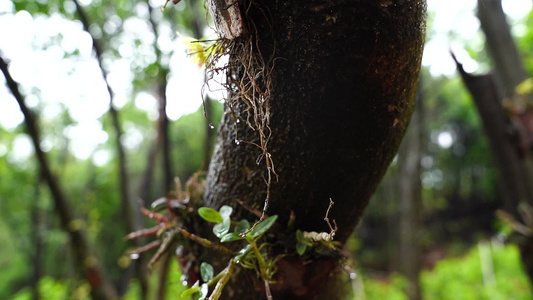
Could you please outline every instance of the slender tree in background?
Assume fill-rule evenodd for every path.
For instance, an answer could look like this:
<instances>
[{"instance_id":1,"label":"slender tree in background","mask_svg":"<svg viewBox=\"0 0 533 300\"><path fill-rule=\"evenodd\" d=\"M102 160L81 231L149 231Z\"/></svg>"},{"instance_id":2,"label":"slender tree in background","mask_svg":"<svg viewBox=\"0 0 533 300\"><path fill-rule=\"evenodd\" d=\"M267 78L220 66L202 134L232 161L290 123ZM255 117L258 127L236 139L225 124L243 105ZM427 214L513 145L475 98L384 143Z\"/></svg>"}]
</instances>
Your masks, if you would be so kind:
<instances>
[{"instance_id":1,"label":"slender tree in background","mask_svg":"<svg viewBox=\"0 0 533 300\"><path fill-rule=\"evenodd\" d=\"M422 188L421 183L421 158L423 157L424 139L425 133L423 123L423 98L422 87L420 84L417 93L415 110L405 137L402 141L398 154L398 188L397 199L399 203L399 222L398 226L399 244L399 270L409 281L409 285L407 289L407 294L410 299L420 299L421 295L419 279L419 275L421 268L421 251L419 243L420 231L420 214L422 202L421 195Z\"/></svg>"},{"instance_id":2,"label":"slender tree in background","mask_svg":"<svg viewBox=\"0 0 533 300\"><path fill-rule=\"evenodd\" d=\"M527 144L523 140L518 128L513 125L510 118L504 108L504 100L511 103L516 95L516 87L528 77L502 8L501 0L478 0L478 15L486 40L487 51L494 65L495 73L476 76L467 73L456 59L458 69L466 86L471 93L481 118L485 132L487 135L494 163L499 173L499 179L501 183L505 209L509 211L518 220L522 219L520 212L524 210L524 204L533 205L533 166ZM531 280L533 280L533 240L529 235L519 241L524 266ZM510 110L514 109L512 103ZM531 211L530 207L525 209Z\"/></svg>"},{"instance_id":3,"label":"slender tree in background","mask_svg":"<svg viewBox=\"0 0 533 300\"><path fill-rule=\"evenodd\" d=\"M117 294L113 285L108 279L107 275L94 254L86 236L86 233L81 224L81 220L76 218L73 213L71 201L65 195L63 188L52 171L46 156L41 147L41 139L35 115L30 110L27 106L17 84L13 79L9 71L7 63L0 54L0 69L3 73L6 79L7 85L17 101L24 116L25 122L26 130L32 141L43 179L47 183L54 202L55 209L58 214L62 228L69 236L71 249L74 255L76 271L79 277L88 281L91 287L91 295L93 299L118 299Z\"/></svg>"},{"instance_id":4,"label":"slender tree in background","mask_svg":"<svg viewBox=\"0 0 533 300\"><path fill-rule=\"evenodd\" d=\"M173 170L171 156L171 149L169 129L169 120L166 113L167 107L167 79L170 72L168 66L159 65L155 86L158 105L158 135L157 139L161 153L161 168L163 177L163 190L168 191L172 190L173 174ZM172 257L171 253L167 253L161 263L159 271L159 284L157 292L157 300L165 299L170 263ZM157 44L159 38L159 34L157 26L158 24L154 17L155 15L153 11L152 6L148 3L149 21L154 38L154 48L157 62L162 62L162 54Z\"/></svg>"},{"instance_id":5,"label":"slender tree in background","mask_svg":"<svg viewBox=\"0 0 533 300\"><path fill-rule=\"evenodd\" d=\"M115 107L114 100L115 95L108 81L108 73L103 65L103 47L98 39L92 34L90 34L92 41L93 49L104 79L109 97L109 107L108 112L112 122L112 126L115 132L115 142L118 160L119 178L119 193L121 200L121 209L124 225L126 232L132 232L144 228L141 223L139 205L130 195L128 170L126 154L123 143L123 136L120 119L119 112ZM90 33L89 28L91 24L84 9L77 0L74 0L77 13L85 31ZM145 272L136 272L141 283L141 287L146 286L146 276ZM125 292L129 281L131 271L127 271L122 281L126 283L123 290L119 291L121 294ZM131 266L130 270L134 270L138 268L138 262L134 261ZM139 247L141 244L135 240L135 246Z\"/></svg>"},{"instance_id":6,"label":"slender tree in background","mask_svg":"<svg viewBox=\"0 0 533 300\"><path fill-rule=\"evenodd\" d=\"M33 265L32 288L32 299L37 300L42 299L38 288L38 284L43 274L43 252L45 245L43 237L46 218L46 210L42 209L41 188L42 176L38 176L38 180L36 180L35 189L35 197L32 209L32 226L34 255L32 261Z\"/></svg>"},{"instance_id":7,"label":"slender tree in background","mask_svg":"<svg viewBox=\"0 0 533 300\"><path fill-rule=\"evenodd\" d=\"M481 26L486 38L486 48L494 65L495 72L498 78L498 83L501 87L505 97L512 97L515 93L515 87L529 77L524 67L520 54L512 36L509 24L507 22L505 14L503 10L501 0L478 0L478 10L477 14L480 21Z\"/></svg>"},{"instance_id":8,"label":"slender tree in background","mask_svg":"<svg viewBox=\"0 0 533 300\"><path fill-rule=\"evenodd\" d=\"M286 226L292 211L295 228L308 231L328 231L324 216L330 197L336 203L329 217L335 219L338 227L335 238L343 244L358 222L371 196L394 155L407 126L413 107L425 30L425 1L319 1L305 2L291 1L254 1L246 10L245 21L252 32L236 38L237 44L251 39L252 56L272 65L257 76L268 93L268 109L263 116L268 120L268 153L246 142L262 143L256 131L250 130L245 121L237 123L230 112L225 115L219 130L219 137L208 174L204 198L206 204L214 208L227 204L235 208L238 216L251 216L236 203L237 198L254 207L263 207L266 198L269 203L267 211L268 215L279 215L273 243L280 245L272 254L284 254L271 292L276 299L340 299L344 291L338 284L341 273L338 255L301 258L295 252L294 234ZM234 298L262 298L262 284L250 276L241 273L228 284L226 291ZM264 164L271 158L278 180L273 180L269 190L264 188L269 174ZM246 101L236 101L232 109L236 114L247 112ZM242 64L232 76L242 76L248 66ZM239 53L232 53L229 60L238 59ZM259 155L262 159L259 167L256 162ZM271 79L271 89L264 86Z\"/></svg>"},{"instance_id":9,"label":"slender tree in background","mask_svg":"<svg viewBox=\"0 0 533 300\"><path fill-rule=\"evenodd\" d=\"M514 151L507 154L507 161L511 161L510 156L514 158L511 165L515 172L513 177L504 179L504 181L514 180L514 186L507 186L515 191L506 190L505 192L516 197L507 203L512 206L509 211L514 214L516 219L524 222L529 226L533 226L531 218L533 203L533 161L531 157L531 143L527 140L532 128L526 123L522 123L522 119L527 122L532 109L526 104L521 104L531 102L532 93L520 95L517 89L518 85L526 80L529 76L524 66L521 55L513 38L503 10L501 0L490 0L488 1L478 1L478 15L486 40L487 50L494 65L496 75L493 79L494 85L498 88L488 89L492 93L484 94L483 101L485 106L496 105L495 100L499 100L501 110L505 108L504 116L507 126L498 130L506 130L506 141L499 139L498 143L507 144L511 141ZM531 283L533 281L533 236L529 234L519 239L522 261ZM512 128L511 135L509 137L509 128ZM511 125L509 119L514 120ZM504 154L500 152L495 155Z\"/></svg>"},{"instance_id":10,"label":"slender tree in background","mask_svg":"<svg viewBox=\"0 0 533 300\"><path fill-rule=\"evenodd\" d=\"M497 138L495 143L507 144L508 150L500 149L495 155L497 160L506 160L499 164L501 170L507 169L502 177L505 183L505 195L510 195L510 200L506 201L514 205L513 211L520 202L526 202L533 203L533 166L527 150L522 149L518 129L512 126L502 104L505 98L511 99L517 94L515 88L529 77L525 69L519 52L515 43L500 0L489 0L487 1L478 1L478 15L486 40L487 51L494 65L495 75L493 80L495 85L492 96L498 101L494 101L486 96L483 102L479 102L478 107L482 105L493 111L499 110L507 125L499 130L508 131L506 127L513 128L511 134L503 133ZM498 130L485 130L491 139L492 134Z\"/></svg>"}]
</instances>

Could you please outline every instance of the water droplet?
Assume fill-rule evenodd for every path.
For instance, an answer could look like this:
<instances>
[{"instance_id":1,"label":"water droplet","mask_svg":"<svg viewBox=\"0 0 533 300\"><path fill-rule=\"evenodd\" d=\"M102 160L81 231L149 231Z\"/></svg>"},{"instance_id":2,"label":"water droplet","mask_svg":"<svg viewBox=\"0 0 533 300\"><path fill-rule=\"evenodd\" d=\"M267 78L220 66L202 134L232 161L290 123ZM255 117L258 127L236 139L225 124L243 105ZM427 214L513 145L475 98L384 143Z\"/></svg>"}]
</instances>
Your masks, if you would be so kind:
<instances>
[{"instance_id":1,"label":"water droplet","mask_svg":"<svg viewBox=\"0 0 533 300\"><path fill-rule=\"evenodd\" d=\"M188 282L186 281L182 281L182 285L184 286L188 286Z\"/></svg>"},{"instance_id":2,"label":"water droplet","mask_svg":"<svg viewBox=\"0 0 533 300\"><path fill-rule=\"evenodd\" d=\"M139 258L139 254L137 253L132 253L129 255L132 260L135 260Z\"/></svg>"},{"instance_id":3,"label":"water droplet","mask_svg":"<svg viewBox=\"0 0 533 300\"><path fill-rule=\"evenodd\" d=\"M210 122L209 127L210 129L214 129L216 127L211 123Z\"/></svg>"},{"instance_id":4,"label":"water droplet","mask_svg":"<svg viewBox=\"0 0 533 300\"><path fill-rule=\"evenodd\" d=\"M350 279L354 280L355 279L357 278L357 274L355 272L351 272L350 275Z\"/></svg>"},{"instance_id":5,"label":"water droplet","mask_svg":"<svg viewBox=\"0 0 533 300\"><path fill-rule=\"evenodd\" d=\"M240 123L240 119L236 119L236 123Z\"/></svg>"},{"instance_id":6,"label":"water droplet","mask_svg":"<svg viewBox=\"0 0 533 300\"><path fill-rule=\"evenodd\" d=\"M175 251L175 254L178 256L182 256L184 252L184 247L181 245L177 247Z\"/></svg>"},{"instance_id":7,"label":"water droplet","mask_svg":"<svg viewBox=\"0 0 533 300\"><path fill-rule=\"evenodd\" d=\"M240 144L240 141L237 139L235 139L235 144L238 145Z\"/></svg>"},{"instance_id":8,"label":"water droplet","mask_svg":"<svg viewBox=\"0 0 533 300\"><path fill-rule=\"evenodd\" d=\"M188 276L184 274L183 273L180 277L180 281L186 285L187 283Z\"/></svg>"}]
</instances>

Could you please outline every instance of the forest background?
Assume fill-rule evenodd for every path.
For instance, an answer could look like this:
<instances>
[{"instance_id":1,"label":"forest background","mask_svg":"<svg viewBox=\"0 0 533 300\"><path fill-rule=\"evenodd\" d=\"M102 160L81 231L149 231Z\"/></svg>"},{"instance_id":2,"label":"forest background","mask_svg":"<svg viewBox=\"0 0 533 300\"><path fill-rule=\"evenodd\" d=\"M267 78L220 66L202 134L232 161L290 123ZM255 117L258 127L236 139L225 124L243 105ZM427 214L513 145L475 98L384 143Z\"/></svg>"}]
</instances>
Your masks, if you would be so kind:
<instances>
[{"instance_id":1,"label":"forest background","mask_svg":"<svg viewBox=\"0 0 533 300\"><path fill-rule=\"evenodd\" d=\"M161 11L164 1L16 1L0 0L0 56L9 63L9 71L25 96L27 104L38 118L42 139L40 145L72 204L73 213L79 217L76 224L87 230L89 243L96 251L117 290L128 299L141 299L139 278L131 269L136 257L126 254L135 245L123 239L130 230L125 213L142 199L147 206L173 188L165 178L176 176L184 182L195 173L206 169L217 132L203 116L202 99L209 117L215 128L221 118L223 93L214 83L202 94L204 73L194 38L214 39L215 35L208 25L203 1L184 0ZM353 285L358 299L413 299L409 285L419 285L419 298L428 299L532 299L530 282L522 267L519 251L513 242L511 225L496 217L496 211L504 207L504 191L491 158L490 148L472 97L464 86L449 51L453 51L468 73L486 73L494 69L490 55L485 49L485 35L476 16L477 1L428 1L428 28L416 111L406 139L366 212L362 222L344 250L354 261ZM55 207L36 160L31 140L25 133L24 117L6 84L1 84L0 92L0 299L87 299L89 285L77 275L68 235L61 229ZM533 14L529 0L501 1L524 66L530 75L533 71ZM158 265L151 274L146 274L149 286L145 299L176 299L184 289L176 262L168 261L168 268ZM412 250L406 250L402 224L416 224L416 244ZM405 212L404 205L407 199L417 207L415 215ZM404 194L405 185L417 187L413 197ZM415 277L404 265L420 265ZM95 39L102 53L96 56L93 50ZM85 11L87 23L80 21L79 10ZM416 161L414 170L405 167L407 161ZM152 222L140 218L142 228Z\"/></svg>"}]
</instances>

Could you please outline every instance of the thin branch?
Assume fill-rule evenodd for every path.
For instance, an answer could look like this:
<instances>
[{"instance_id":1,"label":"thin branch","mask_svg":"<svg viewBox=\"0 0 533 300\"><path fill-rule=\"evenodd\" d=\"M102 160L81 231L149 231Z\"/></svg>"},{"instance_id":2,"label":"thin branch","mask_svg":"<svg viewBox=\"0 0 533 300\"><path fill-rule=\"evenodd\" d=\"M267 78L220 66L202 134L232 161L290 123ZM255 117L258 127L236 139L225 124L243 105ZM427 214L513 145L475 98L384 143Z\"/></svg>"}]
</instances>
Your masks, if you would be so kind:
<instances>
[{"instance_id":1,"label":"thin branch","mask_svg":"<svg viewBox=\"0 0 533 300\"><path fill-rule=\"evenodd\" d=\"M206 95L202 94L204 116L208 122L205 122L205 135L203 145L203 153L202 170L208 170L212 153L214 146L214 138L216 131L212 129L213 109L213 103L211 99ZM201 21L206 19L202 12L198 8L198 3L201 0L191 0L190 4L192 15L192 22L191 26L194 37L198 39L202 38L203 33L202 31L206 24ZM194 41L190 43L199 42L205 42L203 41ZM217 40L208 40L211 42L215 42ZM204 75L204 81L206 79Z\"/></svg>"},{"instance_id":2,"label":"thin branch","mask_svg":"<svg viewBox=\"0 0 533 300\"><path fill-rule=\"evenodd\" d=\"M335 234L338 229L337 225L335 220L333 220L335 227L332 226L329 219L329 213L331 208L333 207L334 203L330 197L329 199L330 201L324 219L324 221L326 221L330 229L330 236L332 240Z\"/></svg>"},{"instance_id":3,"label":"thin branch","mask_svg":"<svg viewBox=\"0 0 533 300\"><path fill-rule=\"evenodd\" d=\"M211 296L207 299L211 300L215 300L219 299L225 286L228 282L232 275L234 271L235 263L233 259L231 259L229 263L224 272L224 274L215 287Z\"/></svg>"},{"instance_id":4,"label":"thin branch","mask_svg":"<svg viewBox=\"0 0 533 300\"><path fill-rule=\"evenodd\" d=\"M73 229L72 226L78 219L73 215L70 201L66 197L61 186L56 177L52 172L47 159L40 145L41 140L36 118L32 111L26 106L24 98L20 92L18 84L12 77L8 69L8 64L3 58L0 52L0 67L6 79L7 85L14 96L24 116L25 120L26 130L32 141L43 178L49 187L54 203L55 208L59 216L61 225L64 231L69 235L71 242L70 244L76 260L76 268L81 278L85 278L91 286L91 295L93 299L118 299L117 294L112 284L108 281L104 270L100 268L98 261L90 249L88 240L83 229ZM89 264L86 262L94 262L94 264Z\"/></svg>"},{"instance_id":5,"label":"thin branch","mask_svg":"<svg viewBox=\"0 0 533 300\"><path fill-rule=\"evenodd\" d=\"M129 252L128 253L130 256L135 255L139 255L143 253L147 252L158 247L162 244L162 241L158 239L158 240L153 241L150 243L146 245L136 249Z\"/></svg>"},{"instance_id":6,"label":"thin branch","mask_svg":"<svg viewBox=\"0 0 533 300\"><path fill-rule=\"evenodd\" d=\"M145 207L145 202L149 199L150 195L150 191L151 183L154 171L155 162L157 154L157 151L159 147L159 138L156 138L152 143L150 147L146 161L146 166L142 176L140 180L139 188L137 194L139 195L140 207Z\"/></svg>"},{"instance_id":7,"label":"thin branch","mask_svg":"<svg viewBox=\"0 0 533 300\"><path fill-rule=\"evenodd\" d=\"M179 231L184 237L194 241L198 243L207 248L210 248L222 253L229 254L235 254L233 251L226 247L219 244L214 243L209 240L206 239L198 236L189 232L184 229L180 228L177 228Z\"/></svg>"}]
</instances>

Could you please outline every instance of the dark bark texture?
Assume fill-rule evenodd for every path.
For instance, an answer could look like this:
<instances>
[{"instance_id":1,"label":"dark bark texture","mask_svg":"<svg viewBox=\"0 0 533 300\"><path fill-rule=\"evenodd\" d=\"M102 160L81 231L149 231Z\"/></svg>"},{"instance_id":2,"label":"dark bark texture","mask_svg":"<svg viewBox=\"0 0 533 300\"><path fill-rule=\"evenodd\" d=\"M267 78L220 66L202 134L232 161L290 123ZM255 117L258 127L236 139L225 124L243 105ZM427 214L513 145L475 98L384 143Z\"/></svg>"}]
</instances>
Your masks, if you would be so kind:
<instances>
[{"instance_id":1,"label":"dark bark texture","mask_svg":"<svg viewBox=\"0 0 533 300\"><path fill-rule=\"evenodd\" d=\"M331 197L335 203L329 217L336 220L339 229L335 238L343 244L357 224L371 196L397 150L412 113L424 41L426 1L355 0L301 1L257 1L253 2L246 17L258 28L254 39L264 57L272 56L274 60L270 117L271 137L269 148L279 179L272 184L268 215L278 215L277 239L295 234L285 228L292 210L295 216L295 228L307 231L330 231L323 219ZM266 193L264 160L257 166L256 159L262 152L257 148L245 143L235 144L236 128L241 141L257 141L258 133L246 128L245 122L235 123L231 114L225 114L219 130L219 137L208 174L204 199L207 205L215 208L228 204L240 211L240 215L252 219L235 201L239 199L257 208L262 209ZM315 259L305 265L300 257L293 255L295 240L283 244L282 251L289 255L279 265L277 284L271 286L276 299L336 299L335 293L325 285L336 272L338 258ZM242 295L237 288L229 287L235 299ZM244 107L237 105L236 112L243 111ZM265 294L258 293L256 298L261 298ZM242 299L253 299L249 294Z\"/></svg>"}]
</instances>

